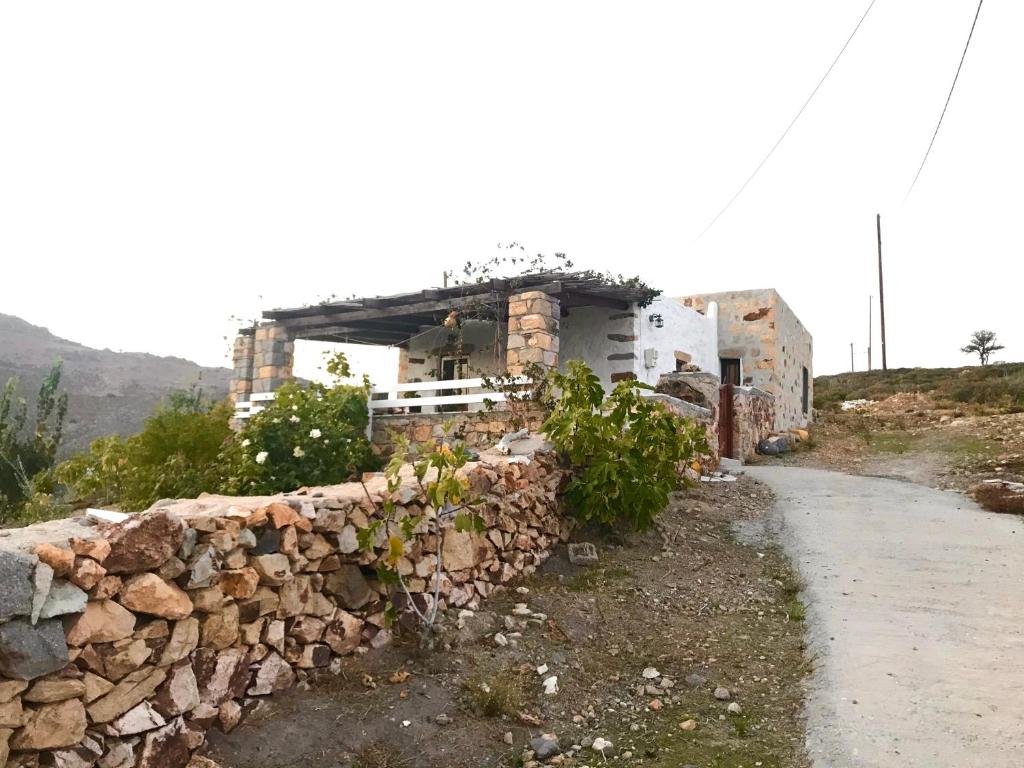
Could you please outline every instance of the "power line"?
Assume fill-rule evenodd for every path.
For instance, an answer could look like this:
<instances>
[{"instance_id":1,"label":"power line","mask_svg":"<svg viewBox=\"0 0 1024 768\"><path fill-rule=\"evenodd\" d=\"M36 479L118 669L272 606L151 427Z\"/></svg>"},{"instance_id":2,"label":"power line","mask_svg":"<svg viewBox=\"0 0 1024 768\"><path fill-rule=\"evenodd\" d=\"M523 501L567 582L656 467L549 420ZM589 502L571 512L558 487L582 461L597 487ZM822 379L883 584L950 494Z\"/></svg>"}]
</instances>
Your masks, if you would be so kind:
<instances>
[{"instance_id":1,"label":"power line","mask_svg":"<svg viewBox=\"0 0 1024 768\"><path fill-rule=\"evenodd\" d=\"M904 202L908 198L917 182L925 165L938 133L947 110L967 53L980 12L983 0L979 0L979 2L961 58L956 73L934 132L921 164L905 197Z\"/></svg>"},{"instance_id":2,"label":"power line","mask_svg":"<svg viewBox=\"0 0 1024 768\"><path fill-rule=\"evenodd\" d=\"M788 134L833 70L861 26L877 0L872 0L850 35L822 77L781 135L761 161L735 194L700 234L698 239L707 233L743 192L765 164Z\"/></svg>"}]
</instances>

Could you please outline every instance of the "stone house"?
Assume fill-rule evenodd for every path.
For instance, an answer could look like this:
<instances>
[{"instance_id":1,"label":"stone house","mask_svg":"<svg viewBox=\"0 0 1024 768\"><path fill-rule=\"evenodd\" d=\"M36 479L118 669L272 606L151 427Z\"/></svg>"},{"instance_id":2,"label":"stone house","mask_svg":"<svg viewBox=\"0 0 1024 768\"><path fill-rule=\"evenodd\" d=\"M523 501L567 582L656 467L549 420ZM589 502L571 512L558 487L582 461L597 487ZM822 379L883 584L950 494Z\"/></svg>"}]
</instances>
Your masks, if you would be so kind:
<instances>
[{"instance_id":1,"label":"stone house","mask_svg":"<svg viewBox=\"0 0 1024 768\"><path fill-rule=\"evenodd\" d=\"M237 404L250 408L291 378L295 341L307 340L392 346L400 350L395 382L377 382L371 405L374 444L382 447L391 428L422 438L438 430L440 423L458 413L467 442L483 446L503 434L510 426L508 414L490 407L490 396L482 387L481 377L522 374L534 364L545 370L559 367L569 360L580 359L594 371L607 391L621 380L635 380L654 385L667 373L705 371L718 380L723 362L741 346L732 323L722 320L713 296L701 300L652 297L650 289L630 283L614 284L590 273L548 272L409 293L266 311L259 326L242 330L235 343L233 396ZM769 392L782 390L753 361L742 364L740 370L758 371L759 376L736 378L735 385L749 384ZM774 347L764 342L755 350L752 342L740 352L775 360ZM699 405L709 410L718 408L717 390ZM768 329L749 328L753 340L768 335ZM767 312L782 316L773 302ZM794 427L792 418L775 422ZM810 366L808 335L806 364Z\"/></svg>"},{"instance_id":2,"label":"stone house","mask_svg":"<svg viewBox=\"0 0 1024 768\"><path fill-rule=\"evenodd\" d=\"M812 418L813 394L813 339L794 312L774 288L695 295L677 299L682 305L710 317L717 316L717 330L719 363L717 371L723 384L757 387L775 397L775 431L806 427Z\"/></svg>"}]
</instances>

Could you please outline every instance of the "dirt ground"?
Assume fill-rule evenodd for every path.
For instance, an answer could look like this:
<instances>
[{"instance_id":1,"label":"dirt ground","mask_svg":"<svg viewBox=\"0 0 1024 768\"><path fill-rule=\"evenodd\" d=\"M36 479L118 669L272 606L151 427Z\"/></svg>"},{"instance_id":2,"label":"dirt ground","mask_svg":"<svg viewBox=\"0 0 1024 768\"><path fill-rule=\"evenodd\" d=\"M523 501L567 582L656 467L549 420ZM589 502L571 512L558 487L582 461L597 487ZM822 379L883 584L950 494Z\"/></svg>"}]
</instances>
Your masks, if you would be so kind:
<instances>
[{"instance_id":1,"label":"dirt ground","mask_svg":"<svg viewBox=\"0 0 1024 768\"><path fill-rule=\"evenodd\" d=\"M985 479L1024 480L1024 413L993 415L973 415L951 408L938 406L925 394L897 394L858 411L820 414L813 430L811 445L779 458L766 458L761 461L839 470L850 473L906 480L936 488L970 491Z\"/></svg>"},{"instance_id":2,"label":"dirt ground","mask_svg":"<svg viewBox=\"0 0 1024 768\"><path fill-rule=\"evenodd\" d=\"M346 659L338 675L325 674L267 702L230 735L212 734L207 755L226 768L398 768L430 768L535 765L530 740L553 733L563 754L546 758L545 764L721 768L805 768L802 684L809 665L804 653L803 606L797 598L800 586L783 555L770 543L772 494L744 477L738 482L713 484L677 494L655 530L616 541L581 532L577 538L597 542L600 562L587 568L570 565L562 548L531 580L489 599L479 613L450 617L436 650L422 650L410 632L394 646ZM545 694L544 683L557 676L557 693ZM595 738L612 743L601 753L591 748Z\"/></svg>"}]
</instances>

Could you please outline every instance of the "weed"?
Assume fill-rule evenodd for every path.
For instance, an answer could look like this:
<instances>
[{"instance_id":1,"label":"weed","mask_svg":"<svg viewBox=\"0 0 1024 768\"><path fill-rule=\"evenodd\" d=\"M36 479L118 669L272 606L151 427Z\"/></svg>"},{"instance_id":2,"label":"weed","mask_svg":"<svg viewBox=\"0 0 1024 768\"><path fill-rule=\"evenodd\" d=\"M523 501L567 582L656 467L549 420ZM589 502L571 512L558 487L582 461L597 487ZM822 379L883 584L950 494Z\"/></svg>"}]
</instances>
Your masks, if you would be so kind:
<instances>
[{"instance_id":1,"label":"weed","mask_svg":"<svg viewBox=\"0 0 1024 768\"><path fill-rule=\"evenodd\" d=\"M568 581L564 588L571 592L577 592L600 591L613 581L626 578L632 575L631 571L623 567L609 567L605 568L590 568L583 571Z\"/></svg>"},{"instance_id":2,"label":"weed","mask_svg":"<svg viewBox=\"0 0 1024 768\"><path fill-rule=\"evenodd\" d=\"M1024 495L996 484L982 484L974 493L975 498L981 506L989 511L1024 515Z\"/></svg>"},{"instance_id":3,"label":"weed","mask_svg":"<svg viewBox=\"0 0 1024 768\"><path fill-rule=\"evenodd\" d=\"M369 745L360 750L352 763L352 768L398 768L409 764L409 760L405 757L394 747L388 744L378 742Z\"/></svg>"},{"instance_id":4,"label":"weed","mask_svg":"<svg viewBox=\"0 0 1024 768\"><path fill-rule=\"evenodd\" d=\"M513 717L526 708L525 693L525 682L522 674L516 671L505 670L485 680L477 676L467 679L463 686L472 709L488 717Z\"/></svg>"}]
</instances>

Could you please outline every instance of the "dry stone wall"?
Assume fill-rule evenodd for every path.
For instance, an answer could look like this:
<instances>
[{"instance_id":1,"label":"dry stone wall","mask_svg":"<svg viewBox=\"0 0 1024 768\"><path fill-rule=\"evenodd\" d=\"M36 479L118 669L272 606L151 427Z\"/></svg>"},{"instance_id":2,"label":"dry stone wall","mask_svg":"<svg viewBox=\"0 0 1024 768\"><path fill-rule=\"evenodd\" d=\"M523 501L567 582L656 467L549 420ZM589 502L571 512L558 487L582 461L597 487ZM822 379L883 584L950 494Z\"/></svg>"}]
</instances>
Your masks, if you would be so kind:
<instances>
[{"instance_id":1,"label":"dry stone wall","mask_svg":"<svg viewBox=\"0 0 1024 768\"><path fill-rule=\"evenodd\" d=\"M338 657L390 642L384 615L386 588L374 578L388 533L382 528L371 552L360 549L357 534L378 514L358 482L262 498L205 497L159 504L120 523L95 523L89 518L77 518L1 533L0 542L0 766L78 768L181 768L201 745L210 726L230 731L260 698L288 688L312 670L336 665ZM562 476L552 453L525 446L509 458L488 452L462 470L481 500L484 533L445 531L440 568L440 607L476 607L482 598L519 576L533 572L559 538L568 538L569 522L559 514L557 498ZM434 535L420 528L397 566L421 608L432 603L436 564ZM408 466L395 498L399 517L424 513L427 503ZM378 504L387 491L384 478L376 476L365 485Z\"/></svg>"},{"instance_id":2,"label":"dry stone wall","mask_svg":"<svg viewBox=\"0 0 1024 768\"><path fill-rule=\"evenodd\" d=\"M776 417L776 399L768 393L753 387L736 387L734 391L734 448L740 458L747 459L756 455L758 443L773 434Z\"/></svg>"},{"instance_id":3,"label":"dry stone wall","mask_svg":"<svg viewBox=\"0 0 1024 768\"><path fill-rule=\"evenodd\" d=\"M498 407L490 411L444 413L434 414L396 414L374 415L371 432L371 442L375 451L383 455L388 455L395 449L395 436L403 436L414 444L444 438L446 425L450 428L449 435L473 449L481 450L493 447L507 434L525 426L534 434L538 433L544 420L544 411L539 408L522 409L519 414Z\"/></svg>"}]
</instances>

